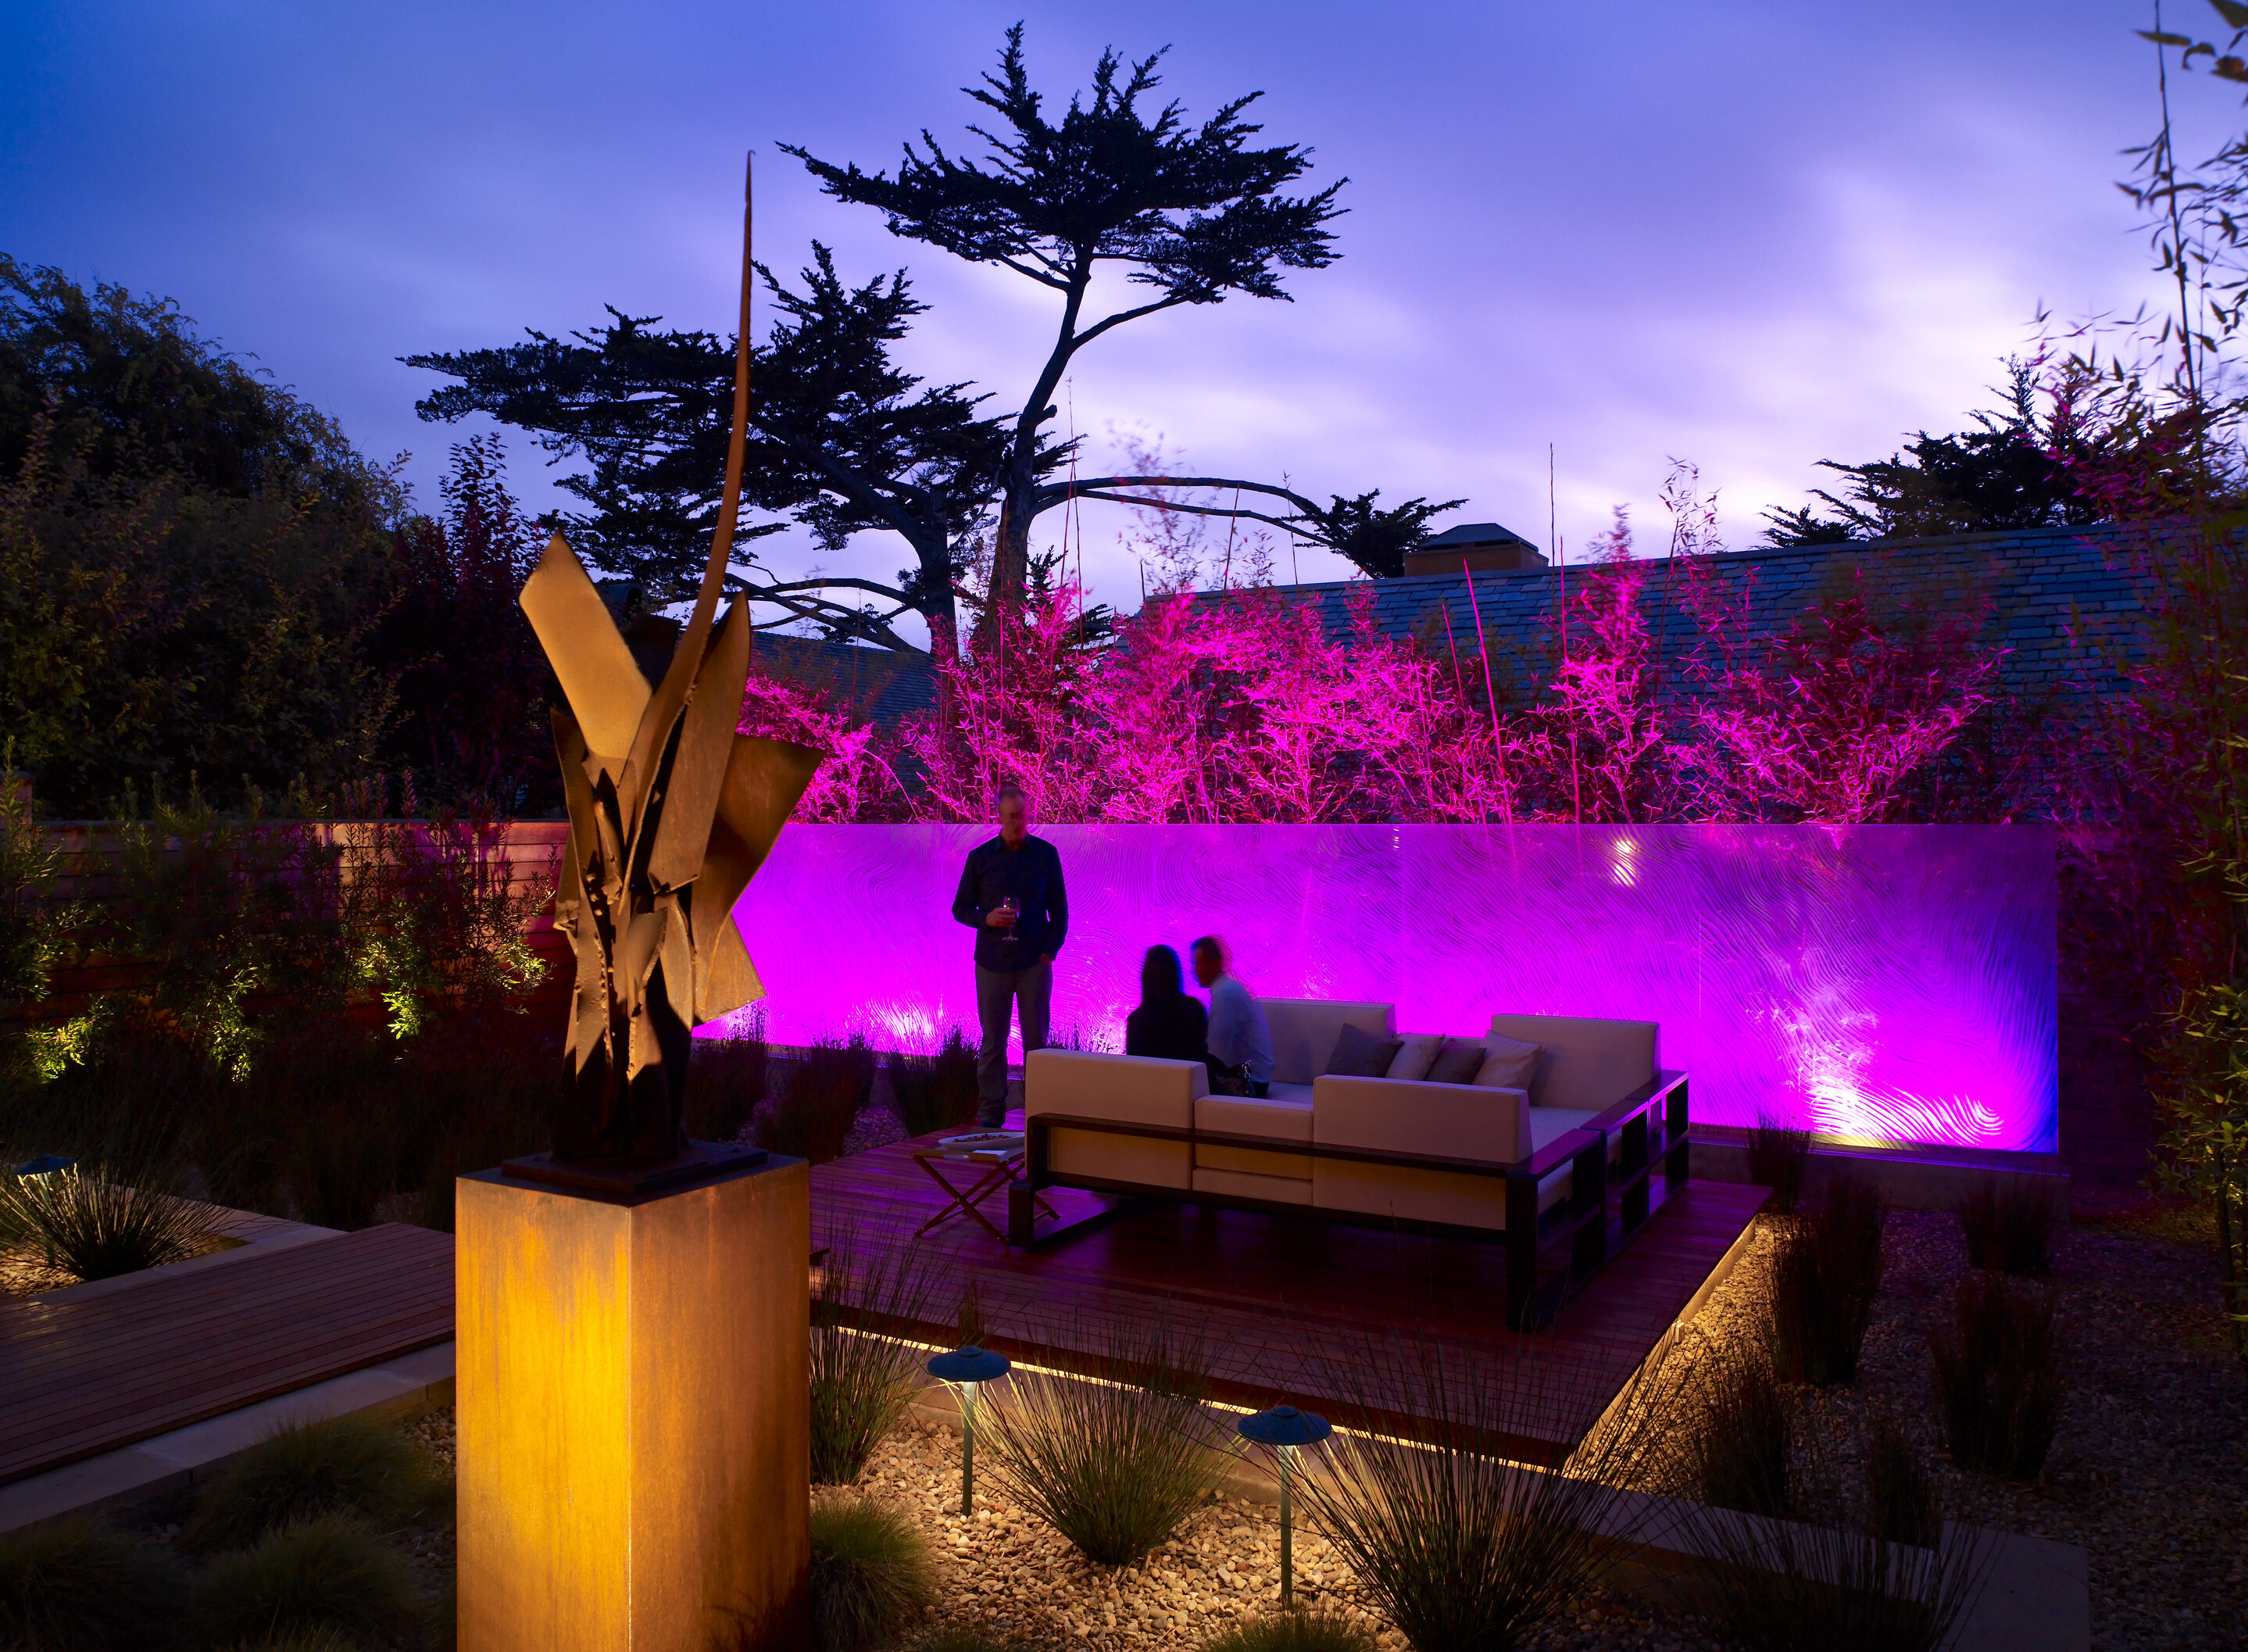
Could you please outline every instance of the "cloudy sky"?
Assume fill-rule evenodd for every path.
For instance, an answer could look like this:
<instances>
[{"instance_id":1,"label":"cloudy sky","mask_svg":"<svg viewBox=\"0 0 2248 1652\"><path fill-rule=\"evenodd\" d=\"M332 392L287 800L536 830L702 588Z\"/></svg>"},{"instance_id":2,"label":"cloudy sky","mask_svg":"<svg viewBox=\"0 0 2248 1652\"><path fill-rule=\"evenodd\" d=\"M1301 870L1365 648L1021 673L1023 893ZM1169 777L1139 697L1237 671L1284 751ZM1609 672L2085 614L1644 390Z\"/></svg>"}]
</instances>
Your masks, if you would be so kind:
<instances>
[{"instance_id":1,"label":"cloudy sky","mask_svg":"<svg viewBox=\"0 0 2248 1652\"><path fill-rule=\"evenodd\" d=\"M730 328L742 151L757 150L759 255L792 268L817 236L854 278L905 264L931 306L904 353L932 378L971 380L1015 406L1052 339L1052 294L887 236L874 213L828 202L776 142L883 168L923 126L956 145L972 107L957 89L991 65L1006 24L1024 17L1034 79L1057 98L1084 84L1104 45L1136 55L1169 45L1164 87L1194 117L1252 89L1270 140L1312 145L1318 182L1348 175L1336 266L1292 278L1295 299L1178 310L1114 332L1081 358L1066 398L1079 430L1159 432L1199 470L1292 480L1302 491L1467 497L1455 520L1497 519L1544 544L1552 445L1560 537L1579 548L1620 503L1659 537L1658 489L1674 456L1718 487L1728 542L1753 544L1765 507L1802 501L1818 459L1881 456L1913 429L1955 429L2038 332L2034 317L2126 312L2161 296L2117 180L2157 117L2146 7L2089 0L2037 5L1897 0L1876 8L1710 0L1691 6L1163 0L1120 9L1070 3L550 4L10 2L0 12L0 250L177 299L202 327L337 416L366 452L414 455L408 473L427 502L459 428L420 423L412 405L433 383L394 358L593 325L605 303L682 325ZM1084 512L1086 566L1095 599L1137 601L1122 512ZM2190 154L2238 121L2238 97L2200 76L2172 87ZM867 535L829 566L887 575L903 547ZM514 441L515 481L536 505L554 498L540 455ZM2210 32L2214 14L2171 0L2171 24ZM1334 559L1306 553L1302 578L1339 577ZM775 566L806 566L809 547L783 545Z\"/></svg>"}]
</instances>

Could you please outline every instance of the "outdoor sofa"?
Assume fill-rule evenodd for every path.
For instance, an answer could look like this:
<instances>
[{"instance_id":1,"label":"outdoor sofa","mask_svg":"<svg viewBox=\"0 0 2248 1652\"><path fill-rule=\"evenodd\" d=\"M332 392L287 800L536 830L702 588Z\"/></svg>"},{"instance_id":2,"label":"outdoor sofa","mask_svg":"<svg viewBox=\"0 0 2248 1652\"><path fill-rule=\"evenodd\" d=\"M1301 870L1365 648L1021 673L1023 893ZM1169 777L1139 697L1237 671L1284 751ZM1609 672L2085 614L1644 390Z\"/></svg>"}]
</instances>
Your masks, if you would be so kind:
<instances>
[{"instance_id":1,"label":"outdoor sofa","mask_svg":"<svg viewBox=\"0 0 2248 1652\"><path fill-rule=\"evenodd\" d=\"M1656 1024L1573 1017L1495 1014L1487 1035L1454 1035L1456 1044L1485 1041L1530 1070L1518 1087L1330 1072L1346 1039L1354 1052L1395 1040L1393 1005L1380 1004L1264 998L1276 1065L1269 1098L1210 1095L1203 1064L1054 1049L1031 1052L1025 1064L1025 1175L1010 1196L1011 1243L1028 1247L1051 1244L1073 1229L1035 1231L1033 1196L1050 1186L1324 1217L1504 1244L1508 1322L1520 1326L1544 1323L1688 1176L1686 1074L1659 1069Z\"/></svg>"}]
</instances>

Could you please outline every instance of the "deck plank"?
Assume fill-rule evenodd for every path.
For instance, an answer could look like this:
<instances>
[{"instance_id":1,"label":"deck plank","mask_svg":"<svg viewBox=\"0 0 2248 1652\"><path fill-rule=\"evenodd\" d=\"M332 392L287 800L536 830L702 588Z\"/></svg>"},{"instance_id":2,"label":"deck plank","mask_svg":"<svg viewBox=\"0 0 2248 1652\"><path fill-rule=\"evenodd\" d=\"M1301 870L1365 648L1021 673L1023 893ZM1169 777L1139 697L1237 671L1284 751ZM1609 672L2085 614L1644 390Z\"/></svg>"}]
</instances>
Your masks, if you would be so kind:
<instances>
[{"instance_id":1,"label":"deck plank","mask_svg":"<svg viewBox=\"0 0 2248 1652\"><path fill-rule=\"evenodd\" d=\"M449 1340L453 1334L454 1277L451 1236L387 1224L178 1276L155 1272L127 1287L83 1300L27 1299L0 1302L0 1484L64 1465Z\"/></svg>"}]
</instances>

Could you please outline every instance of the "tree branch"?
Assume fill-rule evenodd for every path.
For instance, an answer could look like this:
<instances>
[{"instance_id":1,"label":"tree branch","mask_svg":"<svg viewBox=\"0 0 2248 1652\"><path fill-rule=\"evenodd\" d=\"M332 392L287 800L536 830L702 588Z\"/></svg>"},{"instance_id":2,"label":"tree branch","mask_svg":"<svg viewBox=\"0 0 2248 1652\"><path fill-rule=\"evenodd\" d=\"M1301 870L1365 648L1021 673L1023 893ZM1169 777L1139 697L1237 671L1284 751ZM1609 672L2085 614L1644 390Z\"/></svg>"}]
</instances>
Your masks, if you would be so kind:
<instances>
[{"instance_id":1,"label":"tree branch","mask_svg":"<svg viewBox=\"0 0 2248 1652\"><path fill-rule=\"evenodd\" d=\"M1070 497L1096 497L1150 508L1210 515L1250 515L1230 507L1208 507L1132 495L1095 490L1124 488L1159 488L1230 490L1283 498L1306 515L1316 516L1320 509L1307 498L1286 488L1241 479L1218 477L1127 476L1086 478L1073 483L1050 483L1040 490L1037 503L1040 511ZM1316 539L1316 536L1285 523L1275 523L1299 538Z\"/></svg>"},{"instance_id":2,"label":"tree branch","mask_svg":"<svg viewBox=\"0 0 2248 1652\"><path fill-rule=\"evenodd\" d=\"M1190 301L1184 298L1174 295L1137 308L1113 314L1076 336L1072 344L1073 351L1081 348L1113 327Z\"/></svg>"}]
</instances>

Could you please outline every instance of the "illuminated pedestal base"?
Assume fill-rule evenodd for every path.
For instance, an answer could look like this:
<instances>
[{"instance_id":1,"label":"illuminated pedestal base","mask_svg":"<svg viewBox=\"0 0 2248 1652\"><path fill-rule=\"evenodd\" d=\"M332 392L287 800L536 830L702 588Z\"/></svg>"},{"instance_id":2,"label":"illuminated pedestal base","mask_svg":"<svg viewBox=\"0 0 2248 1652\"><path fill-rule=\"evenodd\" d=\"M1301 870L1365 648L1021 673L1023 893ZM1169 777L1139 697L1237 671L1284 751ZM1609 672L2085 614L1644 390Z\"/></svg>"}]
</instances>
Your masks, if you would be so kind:
<instances>
[{"instance_id":1,"label":"illuminated pedestal base","mask_svg":"<svg viewBox=\"0 0 2248 1652\"><path fill-rule=\"evenodd\" d=\"M456 1198L459 1645L462 1652L706 1652L710 1647L796 1647L808 1642L808 1177L802 1161L780 1158L637 1198L538 1184L493 1170L461 1179Z\"/></svg>"}]
</instances>

